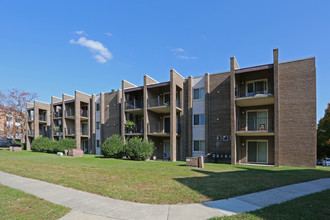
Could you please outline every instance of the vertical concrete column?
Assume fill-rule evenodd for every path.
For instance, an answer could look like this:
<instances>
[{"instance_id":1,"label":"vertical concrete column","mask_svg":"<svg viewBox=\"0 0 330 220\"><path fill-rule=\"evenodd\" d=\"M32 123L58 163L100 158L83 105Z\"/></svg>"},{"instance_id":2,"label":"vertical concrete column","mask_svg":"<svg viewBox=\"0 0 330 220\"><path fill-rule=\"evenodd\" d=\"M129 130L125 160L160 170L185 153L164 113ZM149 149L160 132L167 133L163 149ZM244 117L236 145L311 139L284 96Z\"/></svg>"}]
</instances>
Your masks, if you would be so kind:
<instances>
[{"instance_id":1,"label":"vertical concrete column","mask_svg":"<svg viewBox=\"0 0 330 220\"><path fill-rule=\"evenodd\" d=\"M210 123L209 122L210 98L210 78L209 73L206 73L204 79L205 77L205 154L206 156L209 152L209 127Z\"/></svg>"},{"instance_id":2,"label":"vertical concrete column","mask_svg":"<svg viewBox=\"0 0 330 220\"><path fill-rule=\"evenodd\" d=\"M192 157L192 77L190 76L188 77L187 88L187 94L188 98L187 103L187 110L188 116L186 117L188 122L187 133L187 155L188 157Z\"/></svg>"},{"instance_id":3,"label":"vertical concrete column","mask_svg":"<svg viewBox=\"0 0 330 220\"><path fill-rule=\"evenodd\" d=\"M279 64L278 57L278 49L274 47L273 52L273 56L274 76L274 125L274 152L274 164L276 167L280 166L280 117L280 105L279 101L280 97L279 82L279 75L278 62Z\"/></svg>"},{"instance_id":4,"label":"vertical concrete column","mask_svg":"<svg viewBox=\"0 0 330 220\"><path fill-rule=\"evenodd\" d=\"M170 160L173 162L177 161L176 160L176 116L176 85L174 75L174 70L171 70L170 73Z\"/></svg>"},{"instance_id":5,"label":"vertical concrete column","mask_svg":"<svg viewBox=\"0 0 330 220\"><path fill-rule=\"evenodd\" d=\"M143 135L144 139L148 139L147 132L148 129L147 129L149 122L147 107L148 107L148 98L147 81L147 77L145 74L144 78L144 82L143 95L143 107L144 123L144 133Z\"/></svg>"},{"instance_id":6,"label":"vertical concrete column","mask_svg":"<svg viewBox=\"0 0 330 220\"><path fill-rule=\"evenodd\" d=\"M105 123L105 115L106 107L105 102L104 93L100 93L100 140L101 144L105 141L104 138L104 133L103 135ZM94 122L94 126L95 128L95 124Z\"/></svg>"},{"instance_id":7,"label":"vertical concrete column","mask_svg":"<svg viewBox=\"0 0 330 220\"><path fill-rule=\"evenodd\" d=\"M230 90L231 116L231 164L236 164L237 159L237 155L236 136L236 118L235 91L235 68L237 64L236 61L235 57L231 57L230 60L230 69L231 67L230 74Z\"/></svg>"},{"instance_id":8,"label":"vertical concrete column","mask_svg":"<svg viewBox=\"0 0 330 220\"><path fill-rule=\"evenodd\" d=\"M92 120L92 109L94 109L92 105L93 105L92 98L92 97L89 99L87 111L88 112L87 117L88 115L88 150L89 154L90 152L94 153L95 151L92 144L94 143L92 141L93 137L92 129L91 127L94 122L94 120Z\"/></svg>"},{"instance_id":9,"label":"vertical concrete column","mask_svg":"<svg viewBox=\"0 0 330 220\"><path fill-rule=\"evenodd\" d=\"M66 114L65 98L65 96L66 95L62 94L62 122L63 134L63 138L64 140L67 128L65 116Z\"/></svg>"},{"instance_id":10,"label":"vertical concrete column","mask_svg":"<svg viewBox=\"0 0 330 220\"><path fill-rule=\"evenodd\" d=\"M126 102L125 93L125 83L123 79L122 81L122 96L121 113L121 132L122 138L125 142L125 125L126 121L125 112L125 106Z\"/></svg>"},{"instance_id":11,"label":"vertical concrete column","mask_svg":"<svg viewBox=\"0 0 330 220\"><path fill-rule=\"evenodd\" d=\"M49 119L50 117L50 138L53 139L54 139L54 129L55 131L54 127L55 129L54 125L55 127L54 123L54 119L53 118L54 114L53 111L54 113L53 100L53 96L51 99L50 109L49 113L50 115Z\"/></svg>"},{"instance_id":12,"label":"vertical concrete column","mask_svg":"<svg viewBox=\"0 0 330 220\"><path fill-rule=\"evenodd\" d=\"M25 136L26 150L30 151L31 150L30 143L29 133L30 129L29 130L28 114L28 104L26 104L25 120Z\"/></svg>"},{"instance_id":13,"label":"vertical concrete column","mask_svg":"<svg viewBox=\"0 0 330 220\"><path fill-rule=\"evenodd\" d=\"M179 91L180 101L180 109L181 107L180 115L180 119L179 117L180 123L180 132L181 130L180 139L180 160L184 160L186 156L184 141L185 134L184 127L184 122L185 124L184 117L184 98L184 85L183 83L183 88Z\"/></svg>"},{"instance_id":14,"label":"vertical concrete column","mask_svg":"<svg viewBox=\"0 0 330 220\"><path fill-rule=\"evenodd\" d=\"M78 149L82 150L81 147L81 127L80 110L80 99L77 98L77 96L75 96L75 127L75 137L77 148Z\"/></svg>"},{"instance_id":15,"label":"vertical concrete column","mask_svg":"<svg viewBox=\"0 0 330 220\"><path fill-rule=\"evenodd\" d=\"M90 120L91 122L91 135L90 133L91 142L90 146L92 146L92 150L93 154L96 154L96 124L95 126L96 121L95 117L96 105L96 95L94 94L92 95L91 108ZM100 128L102 127L101 125Z\"/></svg>"},{"instance_id":16,"label":"vertical concrete column","mask_svg":"<svg viewBox=\"0 0 330 220\"><path fill-rule=\"evenodd\" d=\"M34 139L38 138L39 136L39 108L36 104L36 102L34 102L34 113L33 117L34 127Z\"/></svg>"}]
</instances>

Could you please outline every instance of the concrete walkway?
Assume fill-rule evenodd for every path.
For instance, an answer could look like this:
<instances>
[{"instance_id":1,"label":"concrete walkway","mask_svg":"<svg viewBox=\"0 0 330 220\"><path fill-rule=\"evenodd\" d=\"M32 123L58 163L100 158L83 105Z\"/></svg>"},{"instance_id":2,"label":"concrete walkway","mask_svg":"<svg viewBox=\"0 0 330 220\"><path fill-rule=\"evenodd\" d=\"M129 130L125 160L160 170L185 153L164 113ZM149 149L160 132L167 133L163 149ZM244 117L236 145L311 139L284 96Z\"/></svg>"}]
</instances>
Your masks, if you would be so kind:
<instances>
[{"instance_id":1,"label":"concrete walkway","mask_svg":"<svg viewBox=\"0 0 330 220\"><path fill-rule=\"evenodd\" d=\"M237 197L198 204L174 205L158 205L137 203L119 200L101 196L94 194L41 181L22 177L6 173L0 171L0 184L15 188L44 199L53 203L62 205L70 208L73 210L61 219L77 219L81 220L88 219L178 219L207 219L216 216L232 215L234 214L256 210L270 205L284 202L298 197L325 190L330 188L330 178L317 180L301 183L291 185Z\"/></svg>"}]
</instances>

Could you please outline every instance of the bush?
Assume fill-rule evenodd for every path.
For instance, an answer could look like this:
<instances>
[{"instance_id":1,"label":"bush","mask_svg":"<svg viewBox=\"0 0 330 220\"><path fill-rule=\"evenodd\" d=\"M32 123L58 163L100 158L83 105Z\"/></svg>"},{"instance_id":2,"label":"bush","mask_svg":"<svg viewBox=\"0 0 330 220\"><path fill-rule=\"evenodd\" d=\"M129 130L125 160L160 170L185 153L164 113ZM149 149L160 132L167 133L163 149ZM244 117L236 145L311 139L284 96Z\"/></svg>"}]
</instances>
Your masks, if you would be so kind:
<instances>
[{"instance_id":1,"label":"bush","mask_svg":"<svg viewBox=\"0 0 330 220\"><path fill-rule=\"evenodd\" d=\"M54 153L61 152L65 153L64 152L64 150L72 149L76 149L77 148L76 144L75 139L69 138L65 138L58 141L57 140L56 148L55 146Z\"/></svg>"},{"instance_id":2,"label":"bush","mask_svg":"<svg viewBox=\"0 0 330 220\"><path fill-rule=\"evenodd\" d=\"M134 137L130 139L129 140L125 146L125 153L130 159L137 160L145 160L151 157L155 148L154 147L154 143L150 141L144 140L138 137Z\"/></svg>"},{"instance_id":3,"label":"bush","mask_svg":"<svg viewBox=\"0 0 330 220\"><path fill-rule=\"evenodd\" d=\"M39 137L32 142L31 146L31 150L35 152L42 152L51 153L64 152L64 150L71 149L75 149L77 148L75 142L75 140L70 138L66 138L59 141L48 139L50 138L44 137Z\"/></svg>"},{"instance_id":4,"label":"bush","mask_svg":"<svg viewBox=\"0 0 330 220\"><path fill-rule=\"evenodd\" d=\"M31 150L35 152L53 152L54 148L54 141L53 141L46 137L39 137L33 141L31 145Z\"/></svg>"},{"instance_id":5,"label":"bush","mask_svg":"<svg viewBox=\"0 0 330 220\"><path fill-rule=\"evenodd\" d=\"M124 144L120 135L116 134L113 134L109 139L108 137L104 143L103 143L101 147L101 151L104 156L104 157L121 158L123 157L124 153Z\"/></svg>"}]
</instances>

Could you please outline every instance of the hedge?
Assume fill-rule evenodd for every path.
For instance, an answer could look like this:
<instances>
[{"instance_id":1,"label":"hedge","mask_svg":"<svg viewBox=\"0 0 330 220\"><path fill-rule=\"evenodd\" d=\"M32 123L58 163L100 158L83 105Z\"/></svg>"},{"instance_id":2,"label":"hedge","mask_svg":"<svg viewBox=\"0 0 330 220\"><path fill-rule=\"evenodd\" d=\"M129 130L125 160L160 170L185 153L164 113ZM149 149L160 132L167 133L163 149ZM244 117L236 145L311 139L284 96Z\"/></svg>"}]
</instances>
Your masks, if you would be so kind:
<instances>
[{"instance_id":1,"label":"hedge","mask_svg":"<svg viewBox=\"0 0 330 220\"><path fill-rule=\"evenodd\" d=\"M75 142L75 140L70 138L66 138L59 141L48 139L50 138L44 137L39 137L33 141L31 145L31 150L35 152L44 152L51 153L64 152L64 150L71 149L75 149L77 148Z\"/></svg>"},{"instance_id":2,"label":"hedge","mask_svg":"<svg viewBox=\"0 0 330 220\"><path fill-rule=\"evenodd\" d=\"M152 155L155 148L153 142L142 139L138 137L133 137L132 139L131 137L125 145L124 150L127 157L134 160L144 160L149 159Z\"/></svg>"},{"instance_id":3,"label":"hedge","mask_svg":"<svg viewBox=\"0 0 330 220\"><path fill-rule=\"evenodd\" d=\"M104 143L103 143L101 147L101 151L104 156L104 157L111 158L122 158L124 154L124 144L120 135L116 134L113 134L109 139L108 137Z\"/></svg>"}]
</instances>

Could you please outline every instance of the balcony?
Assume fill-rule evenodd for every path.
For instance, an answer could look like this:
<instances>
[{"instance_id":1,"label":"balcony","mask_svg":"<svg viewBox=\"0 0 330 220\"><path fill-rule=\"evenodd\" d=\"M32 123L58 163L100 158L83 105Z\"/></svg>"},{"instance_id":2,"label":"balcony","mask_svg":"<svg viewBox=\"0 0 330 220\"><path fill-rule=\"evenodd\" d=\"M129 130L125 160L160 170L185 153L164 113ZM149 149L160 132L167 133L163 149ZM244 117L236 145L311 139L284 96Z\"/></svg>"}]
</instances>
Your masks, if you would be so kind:
<instances>
[{"instance_id":1,"label":"balcony","mask_svg":"<svg viewBox=\"0 0 330 220\"><path fill-rule=\"evenodd\" d=\"M42 114L44 115L39 115L39 123L46 123L47 122L47 118L46 114Z\"/></svg>"},{"instance_id":2,"label":"balcony","mask_svg":"<svg viewBox=\"0 0 330 220\"><path fill-rule=\"evenodd\" d=\"M34 130L29 130L27 131L28 135L28 136L33 137L34 135Z\"/></svg>"},{"instance_id":3,"label":"balcony","mask_svg":"<svg viewBox=\"0 0 330 220\"><path fill-rule=\"evenodd\" d=\"M74 136L75 134L75 129L71 128L66 128L65 133L66 136Z\"/></svg>"},{"instance_id":4,"label":"balcony","mask_svg":"<svg viewBox=\"0 0 330 220\"><path fill-rule=\"evenodd\" d=\"M28 121L33 121L33 115L28 115Z\"/></svg>"},{"instance_id":5,"label":"balcony","mask_svg":"<svg viewBox=\"0 0 330 220\"><path fill-rule=\"evenodd\" d=\"M48 131L44 130L39 130L39 136L46 137L50 136L47 134L49 134Z\"/></svg>"},{"instance_id":6,"label":"balcony","mask_svg":"<svg viewBox=\"0 0 330 220\"><path fill-rule=\"evenodd\" d=\"M160 96L156 97L158 98L152 98L148 99L148 109L151 111L158 113L170 113L170 102L169 98L164 98ZM176 107L177 111L181 111L181 103L179 99L177 99L176 102Z\"/></svg>"},{"instance_id":7,"label":"balcony","mask_svg":"<svg viewBox=\"0 0 330 220\"><path fill-rule=\"evenodd\" d=\"M272 117L248 117L247 121L245 120L237 120L236 125L236 132L237 136L273 136L274 134L274 118Z\"/></svg>"},{"instance_id":8,"label":"balcony","mask_svg":"<svg viewBox=\"0 0 330 220\"><path fill-rule=\"evenodd\" d=\"M88 136L88 129L86 128L82 128L81 131L81 136Z\"/></svg>"},{"instance_id":9,"label":"balcony","mask_svg":"<svg viewBox=\"0 0 330 220\"><path fill-rule=\"evenodd\" d=\"M63 130L61 129L55 129L53 133L54 136L63 136Z\"/></svg>"},{"instance_id":10,"label":"balcony","mask_svg":"<svg viewBox=\"0 0 330 220\"><path fill-rule=\"evenodd\" d=\"M126 126L125 129L125 133L126 135L130 135L134 136L135 135L143 135L144 131L144 129L143 125L137 125L135 126L134 126L133 130L129 130Z\"/></svg>"},{"instance_id":11,"label":"balcony","mask_svg":"<svg viewBox=\"0 0 330 220\"><path fill-rule=\"evenodd\" d=\"M53 117L54 119L58 118L62 118L62 112L53 112Z\"/></svg>"},{"instance_id":12,"label":"balcony","mask_svg":"<svg viewBox=\"0 0 330 220\"><path fill-rule=\"evenodd\" d=\"M144 103L143 100L139 99L135 99L132 101L126 101L125 106L125 111L128 112L138 114L138 115L143 114L143 107Z\"/></svg>"},{"instance_id":13,"label":"balcony","mask_svg":"<svg viewBox=\"0 0 330 220\"><path fill-rule=\"evenodd\" d=\"M65 112L65 117L69 119L75 119L75 117L74 110L72 109L67 109Z\"/></svg>"},{"instance_id":14,"label":"balcony","mask_svg":"<svg viewBox=\"0 0 330 220\"><path fill-rule=\"evenodd\" d=\"M252 106L267 105L274 104L274 94L267 89L267 86L266 81L256 81L258 82L247 83L247 86L243 85L236 87L236 97L235 102L236 100L236 106L243 107Z\"/></svg>"},{"instance_id":15,"label":"balcony","mask_svg":"<svg viewBox=\"0 0 330 220\"><path fill-rule=\"evenodd\" d=\"M88 120L88 110L82 109L80 111L81 120Z\"/></svg>"},{"instance_id":16,"label":"balcony","mask_svg":"<svg viewBox=\"0 0 330 220\"><path fill-rule=\"evenodd\" d=\"M160 136L169 137L170 135L170 124L168 123L165 124L165 126L164 128L160 122L157 123L149 123L147 129L148 135L155 136ZM176 135L179 136L180 134L180 126L177 126L177 130Z\"/></svg>"}]
</instances>

